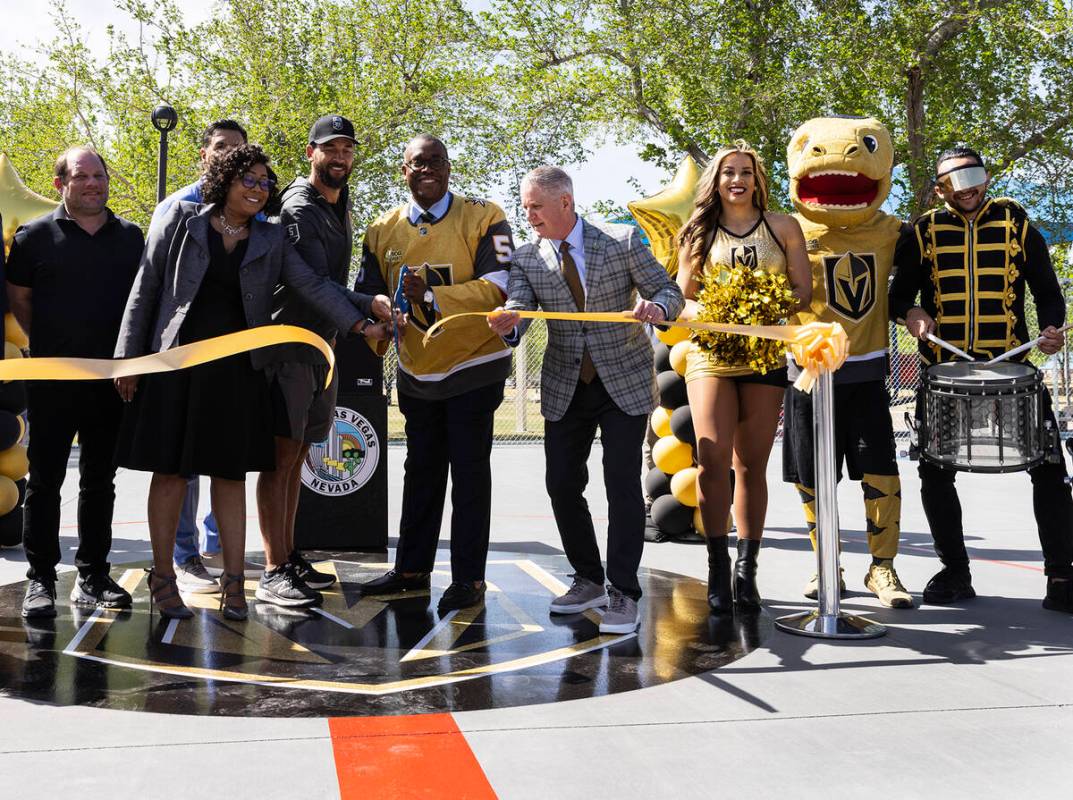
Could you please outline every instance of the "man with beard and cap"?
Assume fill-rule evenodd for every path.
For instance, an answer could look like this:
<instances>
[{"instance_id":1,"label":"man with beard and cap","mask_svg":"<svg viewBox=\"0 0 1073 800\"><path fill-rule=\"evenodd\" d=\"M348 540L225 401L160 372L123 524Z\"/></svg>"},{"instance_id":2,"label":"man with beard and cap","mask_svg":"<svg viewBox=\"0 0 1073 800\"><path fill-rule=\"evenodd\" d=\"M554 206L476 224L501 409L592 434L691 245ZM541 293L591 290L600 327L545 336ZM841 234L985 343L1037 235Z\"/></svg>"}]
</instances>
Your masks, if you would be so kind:
<instances>
[{"instance_id":1,"label":"man with beard and cap","mask_svg":"<svg viewBox=\"0 0 1073 800\"><path fill-rule=\"evenodd\" d=\"M63 200L56 210L17 229L7 266L8 297L13 315L29 334L30 351L36 357L112 358L126 301L139 266L144 243L140 228L108 209L109 175L104 159L90 147L74 147L61 154L55 163L53 184ZM74 558L79 573L69 597L72 603L113 609L130 607L131 595L110 577L108 557L111 549L115 466L113 458L124 404L109 380L27 381L28 414L31 429L28 447L29 469L25 506L24 540L29 580L21 614L26 618L55 617L56 569L62 558L59 534L61 490L74 437L79 438L78 548Z\"/></svg>"},{"instance_id":2,"label":"man with beard and cap","mask_svg":"<svg viewBox=\"0 0 1073 800\"><path fill-rule=\"evenodd\" d=\"M1065 304L1045 241L1019 204L1007 198L986 198L990 178L979 152L961 145L946 151L938 158L935 192L945 204L922 215L902 237L895 254L895 272L890 288L890 315L918 339L921 359L927 365L956 358L927 339L929 333L963 350L976 359L987 361L1031 340L1025 320L1025 289L1030 290L1036 307L1041 339L1038 347L1044 354L1055 354L1063 345L1063 335L1058 330L1065 318ZM1073 500L1060 447L1040 465L1028 471L1033 487L1033 504L1047 579L1043 608L1073 614ZM975 597L964 540L961 508L955 484L956 472L920 460L919 467L922 503L943 569L929 580L923 594L924 602L940 605ZM1058 428L1046 385L1041 387L1044 418ZM917 419L922 417L922 395L917 392Z\"/></svg>"},{"instance_id":3,"label":"man with beard and cap","mask_svg":"<svg viewBox=\"0 0 1073 800\"><path fill-rule=\"evenodd\" d=\"M267 566L256 592L258 600L283 606L306 607L320 603L319 590L332 585L336 576L317 570L294 546L294 527L300 492L302 466L311 444L326 439L333 426L339 372L333 372L331 384L324 389L327 367L321 355L311 348L299 345L282 345L275 350L273 363L265 369L271 382L275 412L276 470L260 475L257 486L258 505ZM317 272L344 286L348 283L353 237L347 182L354 166L354 126L348 119L336 114L321 117L311 127L306 153L311 165L309 178L298 177L281 192L280 222L301 257ZM329 321L282 285L276 291L273 315L275 323L302 326L333 343L338 332ZM370 315L385 319L391 316L391 302L385 295L358 301ZM384 339L388 334L387 326L368 319L362 332L366 337Z\"/></svg>"},{"instance_id":4,"label":"man with beard and cap","mask_svg":"<svg viewBox=\"0 0 1073 800\"><path fill-rule=\"evenodd\" d=\"M410 323L398 336L398 406L404 416L407 445L399 541L394 570L359 587L363 594L387 595L409 590L428 591L440 532L448 475L452 484L451 561L452 582L438 602L441 613L482 603L490 526L491 486L490 456L495 411L503 400L504 383L511 371L511 349L478 317L465 318L423 345L424 331L440 318L463 312L490 311L504 303L513 247L512 234L502 210L492 202L449 192L450 164L445 143L430 134L420 134L406 145L402 170L412 200L382 215L371 225L365 237L358 287L369 293L397 289L401 303L410 307Z\"/></svg>"}]
</instances>

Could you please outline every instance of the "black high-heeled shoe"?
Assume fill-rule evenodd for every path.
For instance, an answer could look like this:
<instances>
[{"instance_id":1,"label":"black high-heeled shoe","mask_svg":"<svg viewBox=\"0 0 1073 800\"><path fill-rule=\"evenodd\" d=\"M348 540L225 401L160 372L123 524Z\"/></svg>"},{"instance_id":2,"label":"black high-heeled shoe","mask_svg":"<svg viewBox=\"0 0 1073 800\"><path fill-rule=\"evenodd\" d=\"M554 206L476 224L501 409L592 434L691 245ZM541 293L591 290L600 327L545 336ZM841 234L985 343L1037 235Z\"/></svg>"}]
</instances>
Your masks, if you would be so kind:
<instances>
[{"instance_id":1,"label":"black high-heeled shoe","mask_svg":"<svg viewBox=\"0 0 1073 800\"><path fill-rule=\"evenodd\" d=\"M145 570L150 597L149 611L151 620L154 606L155 606L163 618L182 620L193 618L193 613L185 604L178 590L175 576L163 576L156 573L154 568L149 568ZM177 604L167 605L162 604L174 599L178 600Z\"/></svg>"},{"instance_id":2,"label":"black high-heeled shoe","mask_svg":"<svg viewBox=\"0 0 1073 800\"><path fill-rule=\"evenodd\" d=\"M236 621L245 621L248 617L248 607L246 603L244 592L244 574L232 574L224 572L220 579L221 588L219 609L225 619ZM242 605L229 605L227 599L240 598ZM233 584L238 584L238 591L232 592L227 591Z\"/></svg>"},{"instance_id":3,"label":"black high-heeled shoe","mask_svg":"<svg viewBox=\"0 0 1073 800\"><path fill-rule=\"evenodd\" d=\"M727 614L732 612L733 606L730 556L728 546L728 536L719 536L707 539L708 561L708 583L707 596L709 607L714 614Z\"/></svg>"},{"instance_id":4,"label":"black high-heeled shoe","mask_svg":"<svg viewBox=\"0 0 1073 800\"><path fill-rule=\"evenodd\" d=\"M740 608L750 610L757 610L761 608L761 600L756 583L757 558L760 548L760 540L739 539L737 543L738 557L735 563L733 585L734 603Z\"/></svg>"}]
</instances>

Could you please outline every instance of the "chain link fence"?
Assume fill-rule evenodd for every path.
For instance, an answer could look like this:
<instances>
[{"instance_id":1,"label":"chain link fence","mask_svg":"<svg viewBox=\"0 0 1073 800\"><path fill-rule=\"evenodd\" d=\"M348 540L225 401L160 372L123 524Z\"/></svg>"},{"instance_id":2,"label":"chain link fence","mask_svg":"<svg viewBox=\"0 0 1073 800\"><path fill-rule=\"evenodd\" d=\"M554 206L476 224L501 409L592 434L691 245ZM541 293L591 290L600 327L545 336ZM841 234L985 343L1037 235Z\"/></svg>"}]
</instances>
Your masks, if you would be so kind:
<instances>
[{"instance_id":1,"label":"chain link fence","mask_svg":"<svg viewBox=\"0 0 1073 800\"><path fill-rule=\"evenodd\" d=\"M497 444L514 444L541 441L543 437L543 421L540 415L540 377L543 354L547 341L546 322L539 320L534 322L513 355L511 376L506 385L504 401L495 415L494 436ZM916 389L919 383L919 363L917 355L917 343L902 326L891 325L891 372L888 379L892 418L899 451L908 450L909 427L905 419L906 414L913 415ZM1070 351L1068 346L1054 357L1046 357L1037 350L1033 351L1032 362L1043 371L1044 379L1052 395L1063 438L1073 436L1073 395L1071 391ZM393 347L385 358L384 377L388 401L388 437L391 442L405 441L403 419L397 404L396 383L397 359ZM1030 309L1029 329L1035 330L1035 309Z\"/></svg>"}]
</instances>

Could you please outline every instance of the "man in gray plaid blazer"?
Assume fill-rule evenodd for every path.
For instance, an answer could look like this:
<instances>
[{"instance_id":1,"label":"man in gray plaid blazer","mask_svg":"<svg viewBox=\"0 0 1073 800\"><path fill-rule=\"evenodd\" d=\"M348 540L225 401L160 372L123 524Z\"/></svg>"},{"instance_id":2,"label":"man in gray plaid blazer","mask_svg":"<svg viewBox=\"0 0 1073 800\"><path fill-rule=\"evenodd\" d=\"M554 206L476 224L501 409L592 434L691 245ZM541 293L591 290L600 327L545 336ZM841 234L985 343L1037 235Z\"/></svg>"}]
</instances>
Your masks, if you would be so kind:
<instances>
[{"instance_id":1,"label":"man in gray plaid blazer","mask_svg":"<svg viewBox=\"0 0 1073 800\"><path fill-rule=\"evenodd\" d=\"M549 320L549 337L541 377L541 408L545 421L546 484L565 552L575 572L571 589L551 602L551 613L571 614L606 605L600 633L630 633L636 630L641 589L636 575L642 553L645 511L641 485L641 450L648 417L657 400L651 343L642 325ZM562 169L544 166L531 171L522 182L521 197L529 222L540 239L515 249L504 312L489 319L489 326L510 344L517 345L528 326L513 310L610 312L631 309L635 318L651 323L675 318L684 305L683 294L641 241L636 227L585 222L575 213L572 181ZM609 507L607 570L608 592L604 588L605 573L584 492L588 479L586 464L598 425L601 433L605 485Z\"/></svg>"}]
</instances>

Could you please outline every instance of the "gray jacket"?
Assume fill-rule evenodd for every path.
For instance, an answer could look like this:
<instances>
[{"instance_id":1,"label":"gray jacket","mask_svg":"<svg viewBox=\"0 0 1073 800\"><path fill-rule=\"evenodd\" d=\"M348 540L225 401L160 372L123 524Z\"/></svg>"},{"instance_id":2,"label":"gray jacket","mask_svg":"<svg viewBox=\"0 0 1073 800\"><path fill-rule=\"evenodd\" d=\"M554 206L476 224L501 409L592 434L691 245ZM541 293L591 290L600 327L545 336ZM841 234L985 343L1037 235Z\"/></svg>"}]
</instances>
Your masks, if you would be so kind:
<instances>
[{"instance_id":1,"label":"gray jacket","mask_svg":"<svg viewBox=\"0 0 1073 800\"><path fill-rule=\"evenodd\" d=\"M209 261L208 232L213 205L199 205L183 201L175 203L161 219L151 225L141 263L124 312L115 352L116 358L127 358L168 350L176 345L180 328L205 276ZM369 314L371 298L347 290L326 277L315 274L287 241L282 226L251 219L249 239L239 276L248 328L272 324L271 315L274 289L281 282L292 288L344 333ZM267 348L250 352L253 365L259 369L271 360Z\"/></svg>"},{"instance_id":2,"label":"gray jacket","mask_svg":"<svg viewBox=\"0 0 1073 800\"><path fill-rule=\"evenodd\" d=\"M543 361L541 384L541 413L549 421L559 421L567 412L578 382L583 351L587 347L598 374L613 402L628 415L650 414L657 401L652 345L641 325L550 320L547 324L548 342ZM612 312L632 309L639 295L662 306L670 320L677 318L685 303L680 289L641 240L638 229L622 224L600 224L583 220L583 231L587 312ZM507 309L576 312L577 308L552 243L542 239L534 243L527 243L515 249L509 280ZM523 334L530 322L524 319L518 328Z\"/></svg>"}]
</instances>

